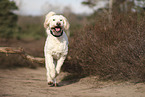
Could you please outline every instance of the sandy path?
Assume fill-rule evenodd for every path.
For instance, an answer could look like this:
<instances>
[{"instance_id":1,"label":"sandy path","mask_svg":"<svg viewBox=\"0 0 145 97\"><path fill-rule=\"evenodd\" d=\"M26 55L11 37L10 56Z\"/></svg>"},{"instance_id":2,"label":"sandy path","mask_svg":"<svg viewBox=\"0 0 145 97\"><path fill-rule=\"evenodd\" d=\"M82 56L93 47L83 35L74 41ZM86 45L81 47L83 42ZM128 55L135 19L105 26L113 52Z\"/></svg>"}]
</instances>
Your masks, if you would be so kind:
<instances>
[{"instance_id":1,"label":"sandy path","mask_svg":"<svg viewBox=\"0 0 145 97\"><path fill-rule=\"evenodd\" d=\"M89 77L83 78L79 80L67 81L60 81L66 76L68 76L68 74L63 72L60 74L58 82L60 82L61 87L49 87L46 82L46 78L45 73L46 72L44 68L31 69L25 68L21 68L17 69L3 69L5 70L0 69L0 97L145 97L145 84L141 83L133 84L134 83L124 82L125 83L116 82L94 82L94 79L95 81L94 77Z\"/></svg>"}]
</instances>

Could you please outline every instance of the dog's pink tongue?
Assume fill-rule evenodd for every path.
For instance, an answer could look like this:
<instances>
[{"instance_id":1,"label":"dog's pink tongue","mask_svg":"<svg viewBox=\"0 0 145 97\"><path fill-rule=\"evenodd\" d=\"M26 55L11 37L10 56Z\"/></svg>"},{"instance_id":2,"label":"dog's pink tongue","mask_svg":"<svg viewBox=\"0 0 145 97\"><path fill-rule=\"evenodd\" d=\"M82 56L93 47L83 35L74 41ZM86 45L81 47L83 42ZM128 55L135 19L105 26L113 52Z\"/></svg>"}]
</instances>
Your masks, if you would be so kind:
<instances>
[{"instance_id":1,"label":"dog's pink tongue","mask_svg":"<svg viewBox=\"0 0 145 97\"><path fill-rule=\"evenodd\" d=\"M60 28L55 28L55 29L57 32L60 31Z\"/></svg>"}]
</instances>

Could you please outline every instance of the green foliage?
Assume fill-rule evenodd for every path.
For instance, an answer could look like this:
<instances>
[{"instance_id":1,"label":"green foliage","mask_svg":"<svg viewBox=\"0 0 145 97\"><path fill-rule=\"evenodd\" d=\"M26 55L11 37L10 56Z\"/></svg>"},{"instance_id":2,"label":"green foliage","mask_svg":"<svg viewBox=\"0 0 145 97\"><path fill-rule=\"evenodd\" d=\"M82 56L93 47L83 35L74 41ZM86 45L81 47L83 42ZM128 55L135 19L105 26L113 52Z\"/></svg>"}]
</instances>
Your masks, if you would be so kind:
<instances>
[{"instance_id":1,"label":"green foliage","mask_svg":"<svg viewBox=\"0 0 145 97\"><path fill-rule=\"evenodd\" d=\"M16 5L15 6L15 2L7 0L0 0L0 37L7 38L13 37L14 33L17 33L18 32L17 19L17 15L16 15L12 12L17 9L18 9Z\"/></svg>"},{"instance_id":2,"label":"green foliage","mask_svg":"<svg viewBox=\"0 0 145 97\"><path fill-rule=\"evenodd\" d=\"M19 17L18 22L18 24L21 28L21 34L18 36L22 39L27 39L25 38L30 39L39 39L45 36L46 36L46 32L44 26L43 27L44 18L41 16L34 16L36 17L28 16L19 16L18 19Z\"/></svg>"},{"instance_id":3,"label":"green foliage","mask_svg":"<svg viewBox=\"0 0 145 97\"><path fill-rule=\"evenodd\" d=\"M86 5L92 8L93 7L95 6L97 1L95 0L85 0L87 1L83 1L82 4L85 5Z\"/></svg>"}]
</instances>

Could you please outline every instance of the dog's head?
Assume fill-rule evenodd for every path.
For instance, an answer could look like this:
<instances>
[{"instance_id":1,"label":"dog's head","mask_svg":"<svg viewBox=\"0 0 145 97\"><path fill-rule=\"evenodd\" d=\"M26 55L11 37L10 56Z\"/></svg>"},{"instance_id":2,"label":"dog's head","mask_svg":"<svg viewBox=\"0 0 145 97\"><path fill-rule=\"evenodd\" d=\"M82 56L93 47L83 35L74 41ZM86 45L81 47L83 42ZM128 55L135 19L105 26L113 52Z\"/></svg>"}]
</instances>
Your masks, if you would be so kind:
<instances>
[{"instance_id":1,"label":"dog's head","mask_svg":"<svg viewBox=\"0 0 145 97\"><path fill-rule=\"evenodd\" d=\"M44 24L44 27L49 29L50 30L54 32L56 32L56 34L60 34L58 33L62 32L62 30L68 30L69 28L69 23L65 17L61 15L57 15L53 12L49 12L46 16Z\"/></svg>"}]
</instances>

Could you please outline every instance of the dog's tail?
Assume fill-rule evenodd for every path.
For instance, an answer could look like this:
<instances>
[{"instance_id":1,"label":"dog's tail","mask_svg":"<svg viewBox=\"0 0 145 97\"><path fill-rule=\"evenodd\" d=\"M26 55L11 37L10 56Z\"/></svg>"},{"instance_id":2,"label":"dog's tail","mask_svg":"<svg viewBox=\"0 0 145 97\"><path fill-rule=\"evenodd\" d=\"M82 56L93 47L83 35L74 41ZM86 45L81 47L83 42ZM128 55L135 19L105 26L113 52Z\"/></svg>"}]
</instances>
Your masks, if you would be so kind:
<instances>
[{"instance_id":1,"label":"dog's tail","mask_svg":"<svg viewBox=\"0 0 145 97\"><path fill-rule=\"evenodd\" d=\"M46 16L44 24L44 27L47 28L47 23L50 17L54 15L56 15L56 13L52 11L50 12L49 12Z\"/></svg>"}]
</instances>

